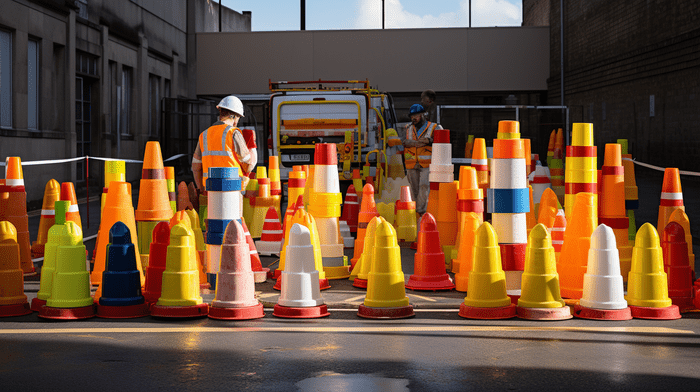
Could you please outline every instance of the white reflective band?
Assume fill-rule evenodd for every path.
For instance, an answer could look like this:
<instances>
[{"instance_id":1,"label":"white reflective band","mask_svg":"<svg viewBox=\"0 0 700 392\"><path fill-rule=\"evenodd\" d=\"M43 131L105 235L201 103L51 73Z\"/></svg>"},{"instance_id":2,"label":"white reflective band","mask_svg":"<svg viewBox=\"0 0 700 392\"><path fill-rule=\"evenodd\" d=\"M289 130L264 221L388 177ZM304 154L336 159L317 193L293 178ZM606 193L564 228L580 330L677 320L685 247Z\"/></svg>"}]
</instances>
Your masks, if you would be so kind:
<instances>
[{"instance_id":1,"label":"white reflective band","mask_svg":"<svg viewBox=\"0 0 700 392\"><path fill-rule=\"evenodd\" d=\"M193 163L201 163L202 161L198 159L194 158L192 160Z\"/></svg>"},{"instance_id":2,"label":"white reflective band","mask_svg":"<svg viewBox=\"0 0 700 392\"><path fill-rule=\"evenodd\" d=\"M283 234L283 231L281 230L262 230L262 233L267 234Z\"/></svg>"},{"instance_id":3,"label":"white reflective band","mask_svg":"<svg viewBox=\"0 0 700 392\"><path fill-rule=\"evenodd\" d=\"M486 165L488 164L488 160L486 159L473 159L473 157L471 161L472 165Z\"/></svg>"},{"instance_id":4,"label":"white reflective band","mask_svg":"<svg viewBox=\"0 0 700 392\"><path fill-rule=\"evenodd\" d=\"M556 240L552 240L552 244L554 245L555 244L559 245L563 244L564 241L562 240L563 241Z\"/></svg>"},{"instance_id":5,"label":"white reflective band","mask_svg":"<svg viewBox=\"0 0 700 392\"><path fill-rule=\"evenodd\" d=\"M560 232L564 232L565 230L565 228L559 227L554 227L550 230L553 231Z\"/></svg>"},{"instance_id":6,"label":"white reflective band","mask_svg":"<svg viewBox=\"0 0 700 392\"><path fill-rule=\"evenodd\" d=\"M662 192L661 195L661 199L672 200L683 200L683 196L682 192L672 192L674 193L668 192Z\"/></svg>"},{"instance_id":7,"label":"white reflective band","mask_svg":"<svg viewBox=\"0 0 700 392\"><path fill-rule=\"evenodd\" d=\"M269 223L279 223L279 221L275 219L265 219L264 222Z\"/></svg>"},{"instance_id":8,"label":"white reflective band","mask_svg":"<svg viewBox=\"0 0 700 392\"><path fill-rule=\"evenodd\" d=\"M346 199L345 204L353 204L357 205L359 203L356 201L347 201Z\"/></svg>"},{"instance_id":9,"label":"white reflective band","mask_svg":"<svg viewBox=\"0 0 700 392\"><path fill-rule=\"evenodd\" d=\"M79 212L79 208L77 204L73 204L75 205L70 205L67 211L68 212Z\"/></svg>"},{"instance_id":10,"label":"white reflective band","mask_svg":"<svg viewBox=\"0 0 700 392\"><path fill-rule=\"evenodd\" d=\"M55 214L55 210L43 210L42 208L41 213L41 215L54 216Z\"/></svg>"},{"instance_id":11,"label":"white reflective band","mask_svg":"<svg viewBox=\"0 0 700 392\"><path fill-rule=\"evenodd\" d=\"M24 184L24 180L22 179L6 179L5 181L5 185L8 186L23 186Z\"/></svg>"}]
</instances>

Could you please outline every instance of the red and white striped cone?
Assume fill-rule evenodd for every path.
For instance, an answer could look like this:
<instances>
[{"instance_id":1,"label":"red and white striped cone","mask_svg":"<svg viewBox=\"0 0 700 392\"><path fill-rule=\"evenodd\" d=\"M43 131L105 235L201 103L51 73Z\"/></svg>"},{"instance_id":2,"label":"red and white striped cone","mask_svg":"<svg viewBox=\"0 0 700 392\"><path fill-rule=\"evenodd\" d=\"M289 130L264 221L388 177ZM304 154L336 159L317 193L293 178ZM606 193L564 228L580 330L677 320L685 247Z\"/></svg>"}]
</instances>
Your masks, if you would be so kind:
<instances>
[{"instance_id":1,"label":"red and white striped cone","mask_svg":"<svg viewBox=\"0 0 700 392\"><path fill-rule=\"evenodd\" d=\"M358 216L360 207L359 202L359 198L356 190L353 184L348 187L345 198L342 214L340 218L341 221L345 221L349 227L350 231L354 233L357 232L358 220Z\"/></svg>"},{"instance_id":2,"label":"red and white striped cone","mask_svg":"<svg viewBox=\"0 0 700 392\"><path fill-rule=\"evenodd\" d=\"M283 232L276 209L272 206L268 208L262 230L261 239L255 242L258 253L266 256L279 255L283 240Z\"/></svg>"},{"instance_id":3,"label":"red and white striped cone","mask_svg":"<svg viewBox=\"0 0 700 392\"><path fill-rule=\"evenodd\" d=\"M563 209L559 209L555 218L554 225L551 231L552 240L552 244L555 250L555 257L558 261L564 240L564 233L566 229L567 223L565 216L565 213Z\"/></svg>"}]
</instances>

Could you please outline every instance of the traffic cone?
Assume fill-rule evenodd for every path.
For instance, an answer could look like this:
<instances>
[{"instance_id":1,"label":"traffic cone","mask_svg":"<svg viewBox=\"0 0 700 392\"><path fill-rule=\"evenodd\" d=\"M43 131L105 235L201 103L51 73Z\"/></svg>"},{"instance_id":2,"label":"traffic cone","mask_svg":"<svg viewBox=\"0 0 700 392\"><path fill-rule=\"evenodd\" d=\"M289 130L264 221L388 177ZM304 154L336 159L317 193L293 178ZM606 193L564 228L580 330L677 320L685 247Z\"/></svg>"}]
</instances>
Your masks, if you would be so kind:
<instances>
[{"instance_id":1,"label":"traffic cone","mask_svg":"<svg viewBox=\"0 0 700 392\"><path fill-rule=\"evenodd\" d=\"M284 233L282 245L280 252L280 258L278 263L278 267L275 271L273 275L273 279L278 280L281 273L284 269L284 261L285 259L284 254L286 245L289 239L289 233L291 229L292 224L291 222L293 217L297 210L302 209L303 211L303 195L298 195L296 203L289 204L285 214L285 221L283 227L283 231Z\"/></svg>"},{"instance_id":2,"label":"traffic cone","mask_svg":"<svg viewBox=\"0 0 700 392\"><path fill-rule=\"evenodd\" d=\"M273 200L273 205L276 211L278 218L281 214L281 206L282 188L280 176L279 161L279 156L269 155L269 168L268 170L270 182L270 194Z\"/></svg>"},{"instance_id":3,"label":"traffic cone","mask_svg":"<svg viewBox=\"0 0 700 392\"><path fill-rule=\"evenodd\" d=\"M525 167L526 171L526 177L529 177L531 173L534 169L535 168L531 166L532 159L531 146L531 140L529 139L523 138L523 146L525 154L526 163Z\"/></svg>"},{"instance_id":4,"label":"traffic cone","mask_svg":"<svg viewBox=\"0 0 700 392\"><path fill-rule=\"evenodd\" d=\"M370 184L366 184L363 189L363 194L360 211L358 215L358 227L357 236L355 242L354 255L351 261L351 270L357 262L364 247L364 239L367 226L370 220L374 217L379 215L376 209L376 206L374 198L374 187Z\"/></svg>"},{"instance_id":5,"label":"traffic cone","mask_svg":"<svg viewBox=\"0 0 700 392\"><path fill-rule=\"evenodd\" d=\"M0 221L5 220L13 224L17 232L17 239L20 249L20 255L21 267L25 277L37 274L31 258L30 235L28 229L28 218L26 206L26 195L21 160L19 157L7 157L5 169L5 184L0 186Z\"/></svg>"},{"instance_id":6,"label":"traffic cone","mask_svg":"<svg viewBox=\"0 0 700 392\"><path fill-rule=\"evenodd\" d=\"M458 223L459 219L457 206L458 182L454 181L449 183L440 183L440 187L438 199L440 208L438 208L436 217L440 243L442 247L445 267L451 270L452 251L456 244L458 231ZM420 237L420 229L418 234Z\"/></svg>"},{"instance_id":7,"label":"traffic cone","mask_svg":"<svg viewBox=\"0 0 700 392\"><path fill-rule=\"evenodd\" d=\"M188 185L188 196L193 207L194 211L199 211L199 199L197 190L196 186L194 182L190 182Z\"/></svg>"},{"instance_id":8,"label":"traffic cone","mask_svg":"<svg viewBox=\"0 0 700 392\"><path fill-rule=\"evenodd\" d=\"M672 213L677 209L685 210L681 186L679 170L678 168L666 168L664 175L660 203L658 217L658 222L656 228L658 232L662 232L666 226Z\"/></svg>"},{"instance_id":9,"label":"traffic cone","mask_svg":"<svg viewBox=\"0 0 700 392\"><path fill-rule=\"evenodd\" d=\"M66 201L70 201L70 206L66 214L66 221L71 221L75 223L82 229L81 218L78 205L73 183L71 182L65 182L61 184L61 193L60 200Z\"/></svg>"},{"instance_id":10,"label":"traffic cone","mask_svg":"<svg viewBox=\"0 0 700 392\"><path fill-rule=\"evenodd\" d=\"M522 293L517 303L517 314L519 318L534 320L563 320L572 318L570 309L561 297L559 287L559 278L556 268L556 262L549 232L543 224L538 224L532 230L529 236L525 266L525 271L522 277Z\"/></svg>"},{"instance_id":11,"label":"traffic cone","mask_svg":"<svg viewBox=\"0 0 700 392\"><path fill-rule=\"evenodd\" d=\"M533 190L531 185L528 185L529 195L529 210L526 214L526 224L528 236L537 223L535 212L533 194Z\"/></svg>"},{"instance_id":12,"label":"traffic cone","mask_svg":"<svg viewBox=\"0 0 700 392\"><path fill-rule=\"evenodd\" d=\"M353 185L356 192L363 189L362 178L359 169L353 169L352 176L352 185ZM358 193L360 194L357 194L358 198L358 203L361 203L362 193ZM359 214L359 209L358 212ZM352 230L352 225L351 228Z\"/></svg>"},{"instance_id":13,"label":"traffic cone","mask_svg":"<svg viewBox=\"0 0 700 392\"><path fill-rule=\"evenodd\" d=\"M551 161L553 157L556 139L557 131L553 130L550 135L548 146L546 161L547 167L551 166Z\"/></svg>"},{"instance_id":14,"label":"traffic cone","mask_svg":"<svg viewBox=\"0 0 700 392\"><path fill-rule=\"evenodd\" d=\"M198 256L198 265L200 289L207 289L211 286L207 279L206 268L207 261L206 250L206 246L203 233L201 229L199 216L194 209L190 209L184 211L188 217L194 234L195 236L196 248Z\"/></svg>"},{"instance_id":15,"label":"traffic cone","mask_svg":"<svg viewBox=\"0 0 700 392\"><path fill-rule=\"evenodd\" d=\"M315 251L312 242L312 234L307 226L294 222L290 231L289 241L286 247L286 268L281 274L281 293L273 312L274 316L285 318L316 318L325 317L330 315L320 293L319 283L321 278L318 269L321 260L317 260L320 252Z\"/></svg>"},{"instance_id":16,"label":"traffic cone","mask_svg":"<svg viewBox=\"0 0 700 392\"><path fill-rule=\"evenodd\" d=\"M310 202L311 195L314 191L315 175L315 165L308 165L307 174L307 180L305 184L304 195L304 208L308 210L308 206Z\"/></svg>"},{"instance_id":17,"label":"traffic cone","mask_svg":"<svg viewBox=\"0 0 700 392\"><path fill-rule=\"evenodd\" d=\"M248 174L249 181L246 187L243 202L243 206L242 217L247 221L252 222L255 206L255 201L257 196L258 188L258 182L255 171Z\"/></svg>"},{"instance_id":18,"label":"traffic cone","mask_svg":"<svg viewBox=\"0 0 700 392\"><path fill-rule=\"evenodd\" d=\"M550 179L553 190L557 196L560 204L565 205L565 181L564 158L564 147L565 149L563 131L561 127L557 133L552 159L548 166L550 170Z\"/></svg>"},{"instance_id":19,"label":"traffic cone","mask_svg":"<svg viewBox=\"0 0 700 392\"><path fill-rule=\"evenodd\" d=\"M269 268L263 268L261 262L257 249L244 219L242 219L241 223L244 230L247 242L249 246L249 251L251 262L251 268L254 274L255 283L262 283L267 280L267 276L270 270Z\"/></svg>"},{"instance_id":20,"label":"traffic cone","mask_svg":"<svg viewBox=\"0 0 700 392\"><path fill-rule=\"evenodd\" d=\"M533 189L533 199L535 206L535 213L539 215L539 209L542 197L546 189L551 189L551 182L547 173L547 169L540 165L537 165L533 175L530 184Z\"/></svg>"},{"instance_id":21,"label":"traffic cone","mask_svg":"<svg viewBox=\"0 0 700 392\"><path fill-rule=\"evenodd\" d=\"M377 226L381 223L385 221L383 217L379 216L380 217L373 217L366 230L364 246L363 251L358 261L353 269L351 276L354 287L366 289L367 285L368 276L371 270L372 261L374 256L373 252L374 240Z\"/></svg>"},{"instance_id":22,"label":"traffic cone","mask_svg":"<svg viewBox=\"0 0 700 392\"><path fill-rule=\"evenodd\" d=\"M474 244L475 234L479 226L483 223L477 214L473 212L469 212L460 230L460 242L457 259L453 260L452 267L452 271L455 275L455 290L462 292L468 292L469 274L472 269L474 254Z\"/></svg>"},{"instance_id":23,"label":"traffic cone","mask_svg":"<svg viewBox=\"0 0 700 392\"><path fill-rule=\"evenodd\" d=\"M661 248L658 234L651 223L646 223L637 231L633 253L631 270L629 274L626 299L631 309L633 318L667 320L681 318L679 307L673 304L668 295L668 282L666 274L663 270L663 252Z\"/></svg>"},{"instance_id":24,"label":"traffic cone","mask_svg":"<svg viewBox=\"0 0 700 392\"><path fill-rule=\"evenodd\" d=\"M165 167L165 174L168 193L169 202L174 215L178 211L177 206L177 197L174 167Z\"/></svg>"},{"instance_id":25,"label":"traffic cone","mask_svg":"<svg viewBox=\"0 0 700 392\"><path fill-rule=\"evenodd\" d=\"M380 202L376 204L377 212L387 221L393 225L395 221L395 211L396 207L394 202Z\"/></svg>"},{"instance_id":26,"label":"traffic cone","mask_svg":"<svg viewBox=\"0 0 700 392\"><path fill-rule=\"evenodd\" d=\"M416 207L416 203L412 200L411 193L409 186L402 186L400 199L396 204L397 239L400 247L410 247L410 245L416 241L417 236Z\"/></svg>"},{"instance_id":27,"label":"traffic cone","mask_svg":"<svg viewBox=\"0 0 700 392\"><path fill-rule=\"evenodd\" d=\"M401 266L401 259L400 250L396 238L396 231L390 223L382 222L376 227L372 263L367 281L367 293L363 304L359 306L357 315L364 318L375 319L394 319L411 317L415 315L413 308L409 303L409 299L405 294L404 276Z\"/></svg>"},{"instance_id":28,"label":"traffic cone","mask_svg":"<svg viewBox=\"0 0 700 392\"><path fill-rule=\"evenodd\" d=\"M44 258L40 278L40 288L37 294L37 297L32 300L31 309L36 312L40 311L42 306L46 305L46 300L50 297L53 283L53 276L56 266L56 253L61 236L66 234L65 219L65 213L69 207L70 202L57 200L54 204L54 209L57 213L55 216L55 224L49 230L45 247Z\"/></svg>"},{"instance_id":29,"label":"traffic cone","mask_svg":"<svg viewBox=\"0 0 700 392\"><path fill-rule=\"evenodd\" d=\"M468 134L467 139L465 146L464 157L468 159L472 157L472 153L474 141L474 135L469 135Z\"/></svg>"},{"instance_id":30,"label":"traffic cone","mask_svg":"<svg viewBox=\"0 0 700 392\"><path fill-rule=\"evenodd\" d=\"M565 198L564 209L566 214L567 220L571 220L571 215L576 194L580 192L588 192L596 195L594 202L597 207L598 203L597 195L598 191L597 170L597 148L594 144L593 129L593 124L589 123L574 123L572 126L572 144L566 147L565 178Z\"/></svg>"},{"instance_id":31,"label":"traffic cone","mask_svg":"<svg viewBox=\"0 0 700 392\"><path fill-rule=\"evenodd\" d=\"M41 215L37 237L37 241L32 244L31 251L32 258L38 258L44 256L45 245L47 241L49 229L54 225L55 219L55 212L54 205L56 201L60 200L60 185L56 180L52 179L46 183L43 201Z\"/></svg>"},{"instance_id":32,"label":"traffic cone","mask_svg":"<svg viewBox=\"0 0 700 392\"><path fill-rule=\"evenodd\" d=\"M688 249L688 256L689 264L692 270L693 278L695 277L695 256L693 250L692 234L690 230L690 225L689 220L687 215L684 210L676 209L671 215L668 222L674 222L679 223L682 227L684 231L685 235L685 239Z\"/></svg>"},{"instance_id":33,"label":"traffic cone","mask_svg":"<svg viewBox=\"0 0 700 392\"><path fill-rule=\"evenodd\" d=\"M0 288L0 317L20 316L32 313L27 297L24 293L24 286L23 273L20 267L20 255L19 246L17 242L17 230L11 222L3 220L0 224Z\"/></svg>"},{"instance_id":34,"label":"traffic cone","mask_svg":"<svg viewBox=\"0 0 700 392\"><path fill-rule=\"evenodd\" d=\"M110 230L110 241L107 251L106 269L103 273L103 282L100 287L102 291L97 308L97 316L104 318L132 318L143 317L149 314L148 306L141 292L140 275L136 267L135 247L131 241L129 229L123 222L116 222Z\"/></svg>"},{"instance_id":35,"label":"traffic cone","mask_svg":"<svg viewBox=\"0 0 700 392\"><path fill-rule=\"evenodd\" d=\"M270 182L269 178L261 177L258 174L258 193L255 202L255 206L253 214L253 218L251 221L251 226L249 227L251 235L254 239L258 239L261 237L266 214L270 206L274 207L274 201L270 194ZM264 167L259 167L258 169L264 169Z\"/></svg>"},{"instance_id":36,"label":"traffic cone","mask_svg":"<svg viewBox=\"0 0 700 392\"><path fill-rule=\"evenodd\" d=\"M594 231L591 237L591 244L588 253L588 260L587 271L584 275L583 293L579 304L574 307L574 315L580 318L600 320L628 320L633 317L624 297L623 286L623 279L620 273L619 253L617 249L614 231L608 226L601 224Z\"/></svg>"},{"instance_id":37,"label":"traffic cone","mask_svg":"<svg viewBox=\"0 0 700 392\"><path fill-rule=\"evenodd\" d=\"M429 182L444 183L452 183L454 180L454 164L452 164L452 145L450 141L450 131L446 129L435 129L433 132L433 138L431 162L429 168Z\"/></svg>"},{"instance_id":38,"label":"traffic cone","mask_svg":"<svg viewBox=\"0 0 700 392\"><path fill-rule=\"evenodd\" d=\"M693 275L688 260L687 245L685 239L685 233L681 225L676 222L669 222L663 233L663 239L661 246L663 251L664 271L667 275L668 281L668 294L674 304L679 306L681 311L685 311L693 308Z\"/></svg>"},{"instance_id":39,"label":"traffic cone","mask_svg":"<svg viewBox=\"0 0 700 392\"><path fill-rule=\"evenodd\" d=\"M109 188L96 243L97 252L94 261L93 270L90 275L90 279L93 285L100 285L102 281L102 273L105 269L106 249L109 242L109 231L116 222L120 221L126 224L129 229L130 233L137 233L132 202L131 191L131 184L126 182L112 182ZM142 265L138 251L136 255L137 263L137 269L139 269L141 277L141 282L145 283ZM131 238L133 244L138 246L136 235L132 235Z\"/></svg>"},{"instance_id":40,"label":"traffic cone","mask_svg":"<svg viewBox=\"0 0 700 392\"><path fill-rule=\"evenodd\" d=\"M292 215L294 210L294 204L301 195L302 199L302 206L303 204L303 197L306 184L306 172L304 171L302 166L294 165L293 170L289 172L288 189L288 194L287 213L291 207L292 209Z\"/></svg>"},{"instance_id":41,"label":"traffic cone","mask_svg":"<svg viewBox=\"0 0 700 392\"><path fill-rule=\"evenodd\" d=\"M65 228L58 240L59 244L56 250L56 266L53 275L51 294L46 303L39 312L39 318L69 320L90 318L95 316L95 307L93 299L90 295L90 276L86 268L86 255L82 232L79 226L73 222L65 222ZM105 233L110 232L105 229Z\"/></svg>"},{"instance_id":42,"label":"traffic cone","mask_svg":"<svg viewBox=\"0 0 700 392\"><path fill-rule=\"evenodd\" d=\"M489 169L487 152L484 138L475 138L471 162L471 166L476 170L479 188L485 193L489 186Z\"/></svg>"},{"instance_id":43,"label":"traffic cone","mask_svg":"<svg viewBox=\"0 0 700 392\"><path fill-rule=\"evenodd\" d=\"M629 233L628 237L629 241L634 241L636 232L636 228L634 210L639 209L638 191L635 174L634 165L631 154L629 154L628 141L627 139L618 139L617 143L621 145L622 163L624 170L625 194L625 207L627 211L627 215L629 220Z\"/></svg>"},{"instance_id":44,"label":"traffic cone","mask_svg":"<svg viewBox=\"0 0 700 392\"><path fill-rule=\"evenodd\" d=\"M125 161L121 160L110 160L104 162L104 183L103 192L101 196L101 214L104 209L105 204L108 191L111 182L115 181L118 182L126 182L126 172Z\"/></svg>"},{"instance_id":45,"label":"traffic cone","mask_svg":"<svg viewBox=\"0 0 700 392\"><path fill-rule=\"evenodd\" d=\"M187 184L183 181L178 184L177 203L177 210L174 212L186 210L188 208L192 209L194 208L189 198Z\"/></svg>"},{"instance_id":46,"label":"traffic cone","mask_svg":"<svg viewBox=\"0 0 700 392\"><path fill-rule=\"evenodd\" d=\"M551 231L552 239L552 244L555 250L555 256L558 263L564 241L564 237L567 225L565 214L563 209L559 209L555 217L554 225Z\"/></svg>"},{"instance_id":47,"label":"traffic cone","mask_svg":"<svg viewBox=\"0 0 700 392\"><path fill-rule=\"evenodd\" d=\"M573 210L571 222L567 224L560 257L557 262L557 270L560 276L561 293L564 298L581 299L583 286L583 279L587 266L587 254L590 247L590 237L597 226L597 212L596 195L586 192L581 192L577 194Z\"/></svg>"},{"instance_id":48,"label":"traffic cone","mask_svg":"<svg viewBox=\"0 0 700 392\"><path fill-rule=\"evenodd\" d=\"M154 229L149 251L149 264L147 268L145 288L142 293L147 303L151 304L156 302L161 295L162 285L162 277L166 267L167 248L170 242L170 226L168 222L160 222Z\"/></svg>"},{"instance_id":49,"label":"traffic cone","mask_svg":"<svg viewBox=\"0 0 700 392\"><path fill-rule=\"evenodd\" d=\"M544 224L548 229L551 233L551 230L554 226L557 214L559 210L558 204L558 200L556 195L551 188L547 188L542 194L538 217L538 223Z\"/></svg>"},{"instance_id":50,"label":"traffic cone","mask_svg":"<svg viewBox=\"0 0 700 392\"><path fill-rule=\"evenodd\" d=\"M444 264L445 256L440 246L441 242L437 230L437 224L434 218L431 214L425 213L421 219L421 225L418 237L418 249L414 257L414 274L411 275L405 287L411 290L423 290L427 291L448 290L455 288L455 284L447 273Z\"/></svg>"},{"instance_id":51,"label":"traffic cone","mask_svg":"<svg viewBox=\"0 0 700 392\"><path fill-rule=\"evenodd\" d=\"M151 315L157 317L167 317L186 318L206 316L208 312L208 305L204 303L200 295L198 273L196 263L197 258L194 234L192 230L181 222L171 228L170 241L167 251L166 268L162 275L162 286L161 295L156 303L151 306ZM207 179L208 187L212 178Z\"/></svg>"},{"instance_id":52,"label":"traffic cone","mask_svg":"<svg viewBox=\"0 0 700 392\"><path fill-rule=\"evenodd\" d=\"M461 231L465 220L469 212L474 212L478 215L481 222L483 221L484 204L483 203L483 191L479 188L475 169L470 166L460 166L459 183L459 188L457 192L457 200L458 228L455 244L450 255L453 264L451 269L454 274L457 271L454 264L458 258L459 250L462 238Z\"/></svg>"},{"instance_id":53,"label":"traffic cone","mask_svg":"<svg viewBox=\"0 0 700 392\"><path fill-rule=\"evenodd\" d=\"M255 298L255 287L254 276L251 266L249 246L246 241L243 226L236 220L232 220L226 229L222 245L220 266L217 278L215 297L209 310L208 318L227 320L246 320L264 317L263 305ZM271 206L270 211L276 211Z\"/></svg>"},{"instance_id":54,"label":"traffic cone","mask_svg":"<svg viewBox=\"0 0 700 392\"><path fill-rule=\"evenodd\" d=\"M506 290L506 277L502 268L501 253L496 232L489 222L485 222L476 230L474 242L474 258L472 268L469 274L469 290L460 308L459 315L464 318L477 319L503 319L516 317L516 307L508 296Z\"/></svg>"},{"instance_id":55,"label":"traffic cone","mask_svg":"<svg viewBox=\"0 0 700 392\"><path fill-rule=\"evenodd\" d=\"M267 256L275 255L279 255L283 240L284 234L276 211L273 205L268 209L262 230L261 239L255 242L259 254Z\"/></svg>"}]
</instances>

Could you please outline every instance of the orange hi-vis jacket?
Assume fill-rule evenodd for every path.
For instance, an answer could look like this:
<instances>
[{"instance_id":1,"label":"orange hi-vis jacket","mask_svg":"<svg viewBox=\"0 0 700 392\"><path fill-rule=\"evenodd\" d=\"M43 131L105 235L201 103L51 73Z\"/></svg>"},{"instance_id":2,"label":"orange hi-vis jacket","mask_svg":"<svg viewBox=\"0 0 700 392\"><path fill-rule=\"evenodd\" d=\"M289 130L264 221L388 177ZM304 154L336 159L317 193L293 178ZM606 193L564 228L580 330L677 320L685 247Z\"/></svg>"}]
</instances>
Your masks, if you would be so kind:
<instances>
[{"instance_id":1,"label":"orange hi-vis jacket","mask_svg":"<svg viewBox=\"0 0 700 392\"><path fill-rule=\"evenodd\" d=\"M405 163L407 169L411 169L415 168L416 162L420 164L421 167L426 168L430 166L432 155L432 146L426 146L422 147L406 147L404 150ZM407 139L416 140L420 138L425 137L430 138L432 135L438 124L427 121L419 131L421 134L417 134L415 127L412 123L407 131ZM408 137L410 135L414 136L411 138Z\"/></svg>"},{"instance_id":2,"label":"orange hi-vis jacket","mask_svg":"<svg viewBox=\"0 0 700 392\"><path fill-rule=\"evenodd\" d=\"M200 134L199 143L202 158L203 184L205 184L208 177L208 169L211 167L234 167L239 168L239 175L243 176L247 174L242 172L243 167L234 147L234 133L241 130L225 124L214 124Z\"/></svg>"}]
</instances>

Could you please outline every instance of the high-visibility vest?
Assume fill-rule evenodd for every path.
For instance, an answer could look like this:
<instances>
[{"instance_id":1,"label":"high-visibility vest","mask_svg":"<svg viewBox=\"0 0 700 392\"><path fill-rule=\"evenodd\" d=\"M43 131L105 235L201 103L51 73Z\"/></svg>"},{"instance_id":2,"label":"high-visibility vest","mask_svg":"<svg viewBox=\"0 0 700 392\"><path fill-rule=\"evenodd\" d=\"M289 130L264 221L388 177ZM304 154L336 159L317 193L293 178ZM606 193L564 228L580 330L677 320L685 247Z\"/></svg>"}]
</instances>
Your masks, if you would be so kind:
<instances>
[{"instance_id":1,"label":"high-visibility vest","mask_svg":"<svg viewBox=\"0 0 700 392\"><path fill-rule=\"evenodd\" d=\"M407 169L413 169L418 161L421 167L426 168L430 166L432 155L432 146L419 147L408 147L404 149L405 164ZM422 126L422 131L420 135L417 135L415 127L411 124L409 132L413 131L413 141L423 137L431 137L434 130L438 124L427 121L423 128Z\"/></svg>"},{"instance_id":2,"label":"high-visibility vest","mask_svg":"<svg viewBox=\"0 0 700 392\"><path fill-rule=\"evenodd\" d=\"M243 176L248 173L240 173L242 166L233 146L233 133L240 130L226 124L213 125L200 134L199 141L202 157L203 181L205 185L208 177L208 171L210 167L234 167L239 168L239 175Z\"/></svg>"}]
</instances>

